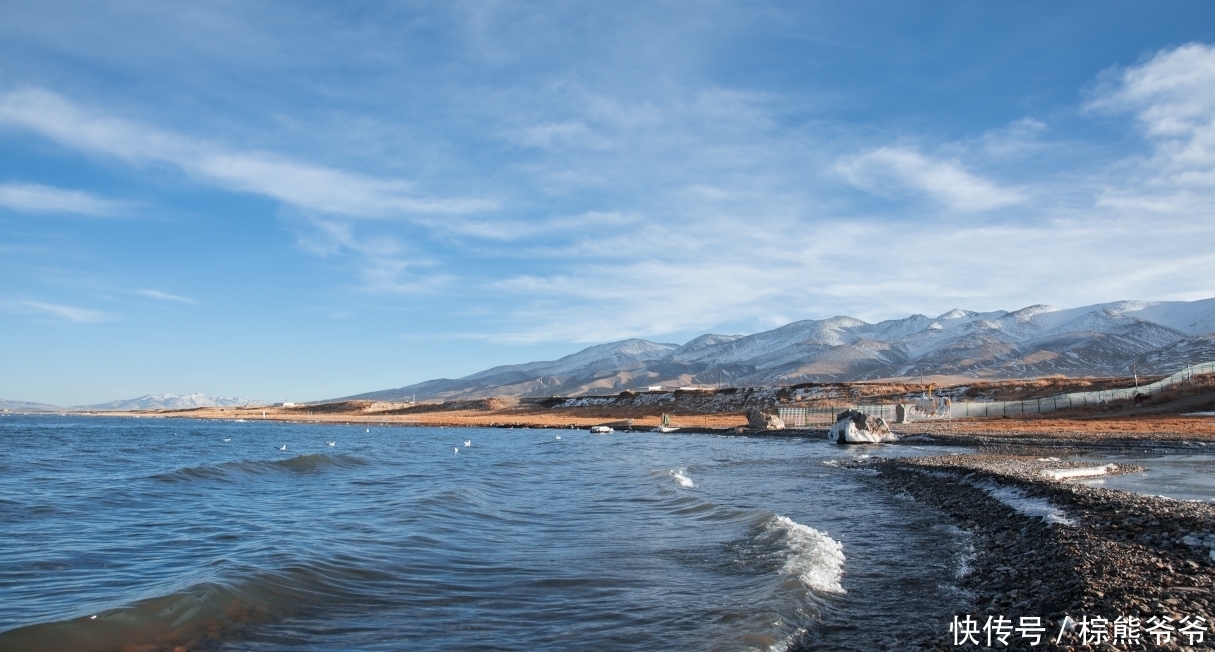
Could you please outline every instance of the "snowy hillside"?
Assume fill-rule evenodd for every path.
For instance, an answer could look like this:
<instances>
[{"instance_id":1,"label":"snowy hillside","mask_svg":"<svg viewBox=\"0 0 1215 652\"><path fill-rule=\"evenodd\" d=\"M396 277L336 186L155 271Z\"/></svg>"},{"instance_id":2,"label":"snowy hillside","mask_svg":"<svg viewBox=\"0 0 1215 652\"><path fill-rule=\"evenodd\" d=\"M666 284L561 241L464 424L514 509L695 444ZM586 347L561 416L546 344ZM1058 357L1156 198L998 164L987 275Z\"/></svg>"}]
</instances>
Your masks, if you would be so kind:
<instances>
[{"instance_id":1,"label":"snowy hillside","mask_svg":"<svg viewBox=\"0 0 1215 652\"><path fill-rule=\"evenodd\" d=\"M63 409L53 405L41 403L22 401L0 399L0 411L16 412L32 412L55 411L60 411Z\"/></svg>"},{"instance_id":2,"label":"snowy hillside","mask_svg":"<svg viewBox=\"0 0 1215 652\"><path fill-rule=\"evenodd\" d=\"M493 396L578 395L608 394L656 385L681 386L696 384L754 386L906 377L920 374L1000 378L1061 374L1070 376L1123 375L1135 369L1143 373L1168 373L1192 363L1214 360L1215 298L1190 302L1123 301L1069 309L1037 304L1014 311L977 312L955 309L934 318L918 315L871 324L846 316L796 322L768 331L744 336L702 335L681 346L635 339L594 346L558 360L497 367L456 380L442 379L350 397L380 400L474 398Z\"/></svg>"},{"instance_id":3,"label":"snowy hillside","mask_svg":"<svg viewBox=\"0 0 1215 652\"><path fill-rule=\"evenodd\" d=\"M166 393L149 395L127 400L117 400L97 405L81 406L76 409L103 411L151 410L164 409L187 409L201 407L223 407L268 404L265 402L239 398L211 397L201 393L182 395Z\"/></svg>"}]
</instances>

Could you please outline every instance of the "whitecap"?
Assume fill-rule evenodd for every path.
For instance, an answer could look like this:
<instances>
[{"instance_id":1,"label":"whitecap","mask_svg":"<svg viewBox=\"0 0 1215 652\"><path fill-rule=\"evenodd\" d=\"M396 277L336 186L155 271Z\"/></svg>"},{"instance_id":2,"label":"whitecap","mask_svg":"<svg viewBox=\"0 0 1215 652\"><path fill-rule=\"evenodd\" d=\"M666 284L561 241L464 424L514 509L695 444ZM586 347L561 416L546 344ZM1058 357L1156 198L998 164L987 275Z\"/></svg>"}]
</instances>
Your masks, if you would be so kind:
<instances>
[{"instance_id":1,"label":"whitecap","mask_svg":"<svg viewBox=\"0 0 1215 652\"><path fill-rule=\"evenodd\" d=\"M765 524L765 529L780 533L785 561L781 573L798 577L808 588L831 593L847 593L840 583L845 560L841 544L822 532L794 521L786 517L777 515Z\"/></svg>"}]
</instances>

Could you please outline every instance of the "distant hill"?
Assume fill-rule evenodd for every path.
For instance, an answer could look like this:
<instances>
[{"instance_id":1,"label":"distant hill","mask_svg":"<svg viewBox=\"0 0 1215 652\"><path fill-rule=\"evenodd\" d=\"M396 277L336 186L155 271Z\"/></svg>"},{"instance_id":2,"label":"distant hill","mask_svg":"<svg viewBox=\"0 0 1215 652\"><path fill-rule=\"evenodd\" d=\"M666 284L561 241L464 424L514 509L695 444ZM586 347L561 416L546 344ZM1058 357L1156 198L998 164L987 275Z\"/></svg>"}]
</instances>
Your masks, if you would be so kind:
<instances>
[{"instance_id":1,"label":"distant hill","mask_svg":"<svg viewBox=\"0 0 1215 652\"><path fill-rule=\"evenodd\" d=\"M74 409L101 411L155 410L159 409L185 409L201 407L221 407L255 405L264 405L268 402L237 398L211 397L201 393L182 395L166 393L141 396L137 398L125 400L117 400L100 404L84 406L78 406Z\"/></svg>"},{"instance_id":2,"label":"distant hill","mask_svg":"<svg viewBox=\"0 0 1215 652\"><path fill-rule=\"evenodd\" d=\"M682 386L697 384L746 386L851 381L907 377L923 374L997 379L1053 375L1099 376L1170 373L1191 363L1215 360L1215 298L1190 302L1125 301L1068 309L1036 304L1016 311L976 312L956 309L933 318L918 314L874 324L844 316L821 320L805 320L753 335L702 335L681 346L634 339L594 346L558 360L496 367L458 379L438 379L344 398L390 401L480 398L493 396L582 395L608 394L655 385Z\"/></svg>"},{"instance_id":3,"label":"distant hill","mask_svg":"<svg viewBox=\"0 0 1215 652\"><path fill-rule=\"evenodd\" d=\"M0 410L6 410L12 412L31 412L54 411L61 411L64 409L54 405L32 402L8 400L0 399Z\"/></svg>"}]
</instances>

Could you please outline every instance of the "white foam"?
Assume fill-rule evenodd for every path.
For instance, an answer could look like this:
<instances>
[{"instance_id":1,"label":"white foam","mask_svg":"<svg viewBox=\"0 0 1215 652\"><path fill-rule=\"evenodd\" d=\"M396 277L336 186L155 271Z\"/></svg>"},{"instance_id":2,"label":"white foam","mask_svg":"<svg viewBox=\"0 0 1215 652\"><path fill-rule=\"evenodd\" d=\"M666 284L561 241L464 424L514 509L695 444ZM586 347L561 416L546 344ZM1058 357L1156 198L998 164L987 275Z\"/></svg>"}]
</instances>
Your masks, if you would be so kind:
<instances>
[{"instance_id":1,"label":"white foam","mask_svg":"<svg viewBox=\"0 0 1215 652\"><path fill-rule=\"evenodd\" d=\"M1024 515L1038 517L1049 523L1069 525L1076 525L1064 512L1051 505L1046 499L1031 497L1019 489L1013 487L1001 486L989 481L984 481L973 485L983 490L994 498Z\"/></svg>"},{"instance_id":2,"label":"white foam","mask_svg":"<svg viewBox=\"0 0 1215 652\"><path fill-rule=\"evenodd\" d=\"M777 531L781 534L785 550L785 563L781 572L800 578L801 582L810 588L825 592L836 593L846 593L840 582L845 561L841 544L822 532L810 527L797 523L786 517L778 515L764 524L767 529Z\"/></svg>"},{"instance_id":3,"label":"white foam","mask_svg":"<svg viewBox=\"0 0 1215 652\"><path fill-rule=\"evenodd\" d=\"M686 468L682 467L677 470L671 470L670 473L677 483L684 487L692 488L695 487L694 483L686 474Z\"/></svg>"},{"instance_id":4,"label":"white foam","mask_svg":"<svg viewBox=\"0 0 1215 652\"><path fill-rule=\"evenodd\" d=\"M805 629L799 627L796 630L769 646L768 652L786 652L791 649L806 631ZM773 624L778 627L782 624L778 622Z\"/></svg>"}]
</instances>

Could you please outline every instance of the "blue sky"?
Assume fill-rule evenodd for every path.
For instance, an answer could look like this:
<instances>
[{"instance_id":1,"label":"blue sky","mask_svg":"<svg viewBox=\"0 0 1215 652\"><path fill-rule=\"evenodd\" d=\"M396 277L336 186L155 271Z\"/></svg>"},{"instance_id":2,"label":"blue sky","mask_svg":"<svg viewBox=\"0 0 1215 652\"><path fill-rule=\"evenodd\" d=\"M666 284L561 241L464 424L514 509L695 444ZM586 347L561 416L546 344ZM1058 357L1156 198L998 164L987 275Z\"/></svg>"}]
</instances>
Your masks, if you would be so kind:
<instances>
[{"instance_id":1,"label":"blue sky","mask_svg":"<svg viewBox=\"0 0 1215 652\"><path fill-rule=\"evenodd\" d=\"M464 375L490 366L559 357L591 344L632 337L679 343L705 332L750 333L797 320L846 314L871 321L953 309L1009 310L1040 302L1069 307L1122 299L1191 300L1215 296L1215 10L1210 2L1130 3L860 2L699 2L608 3L480 2L309 3L11 2L0 6L0 397L72 405L164 392L311 400Z\"/></svg>"}]
</instances>

